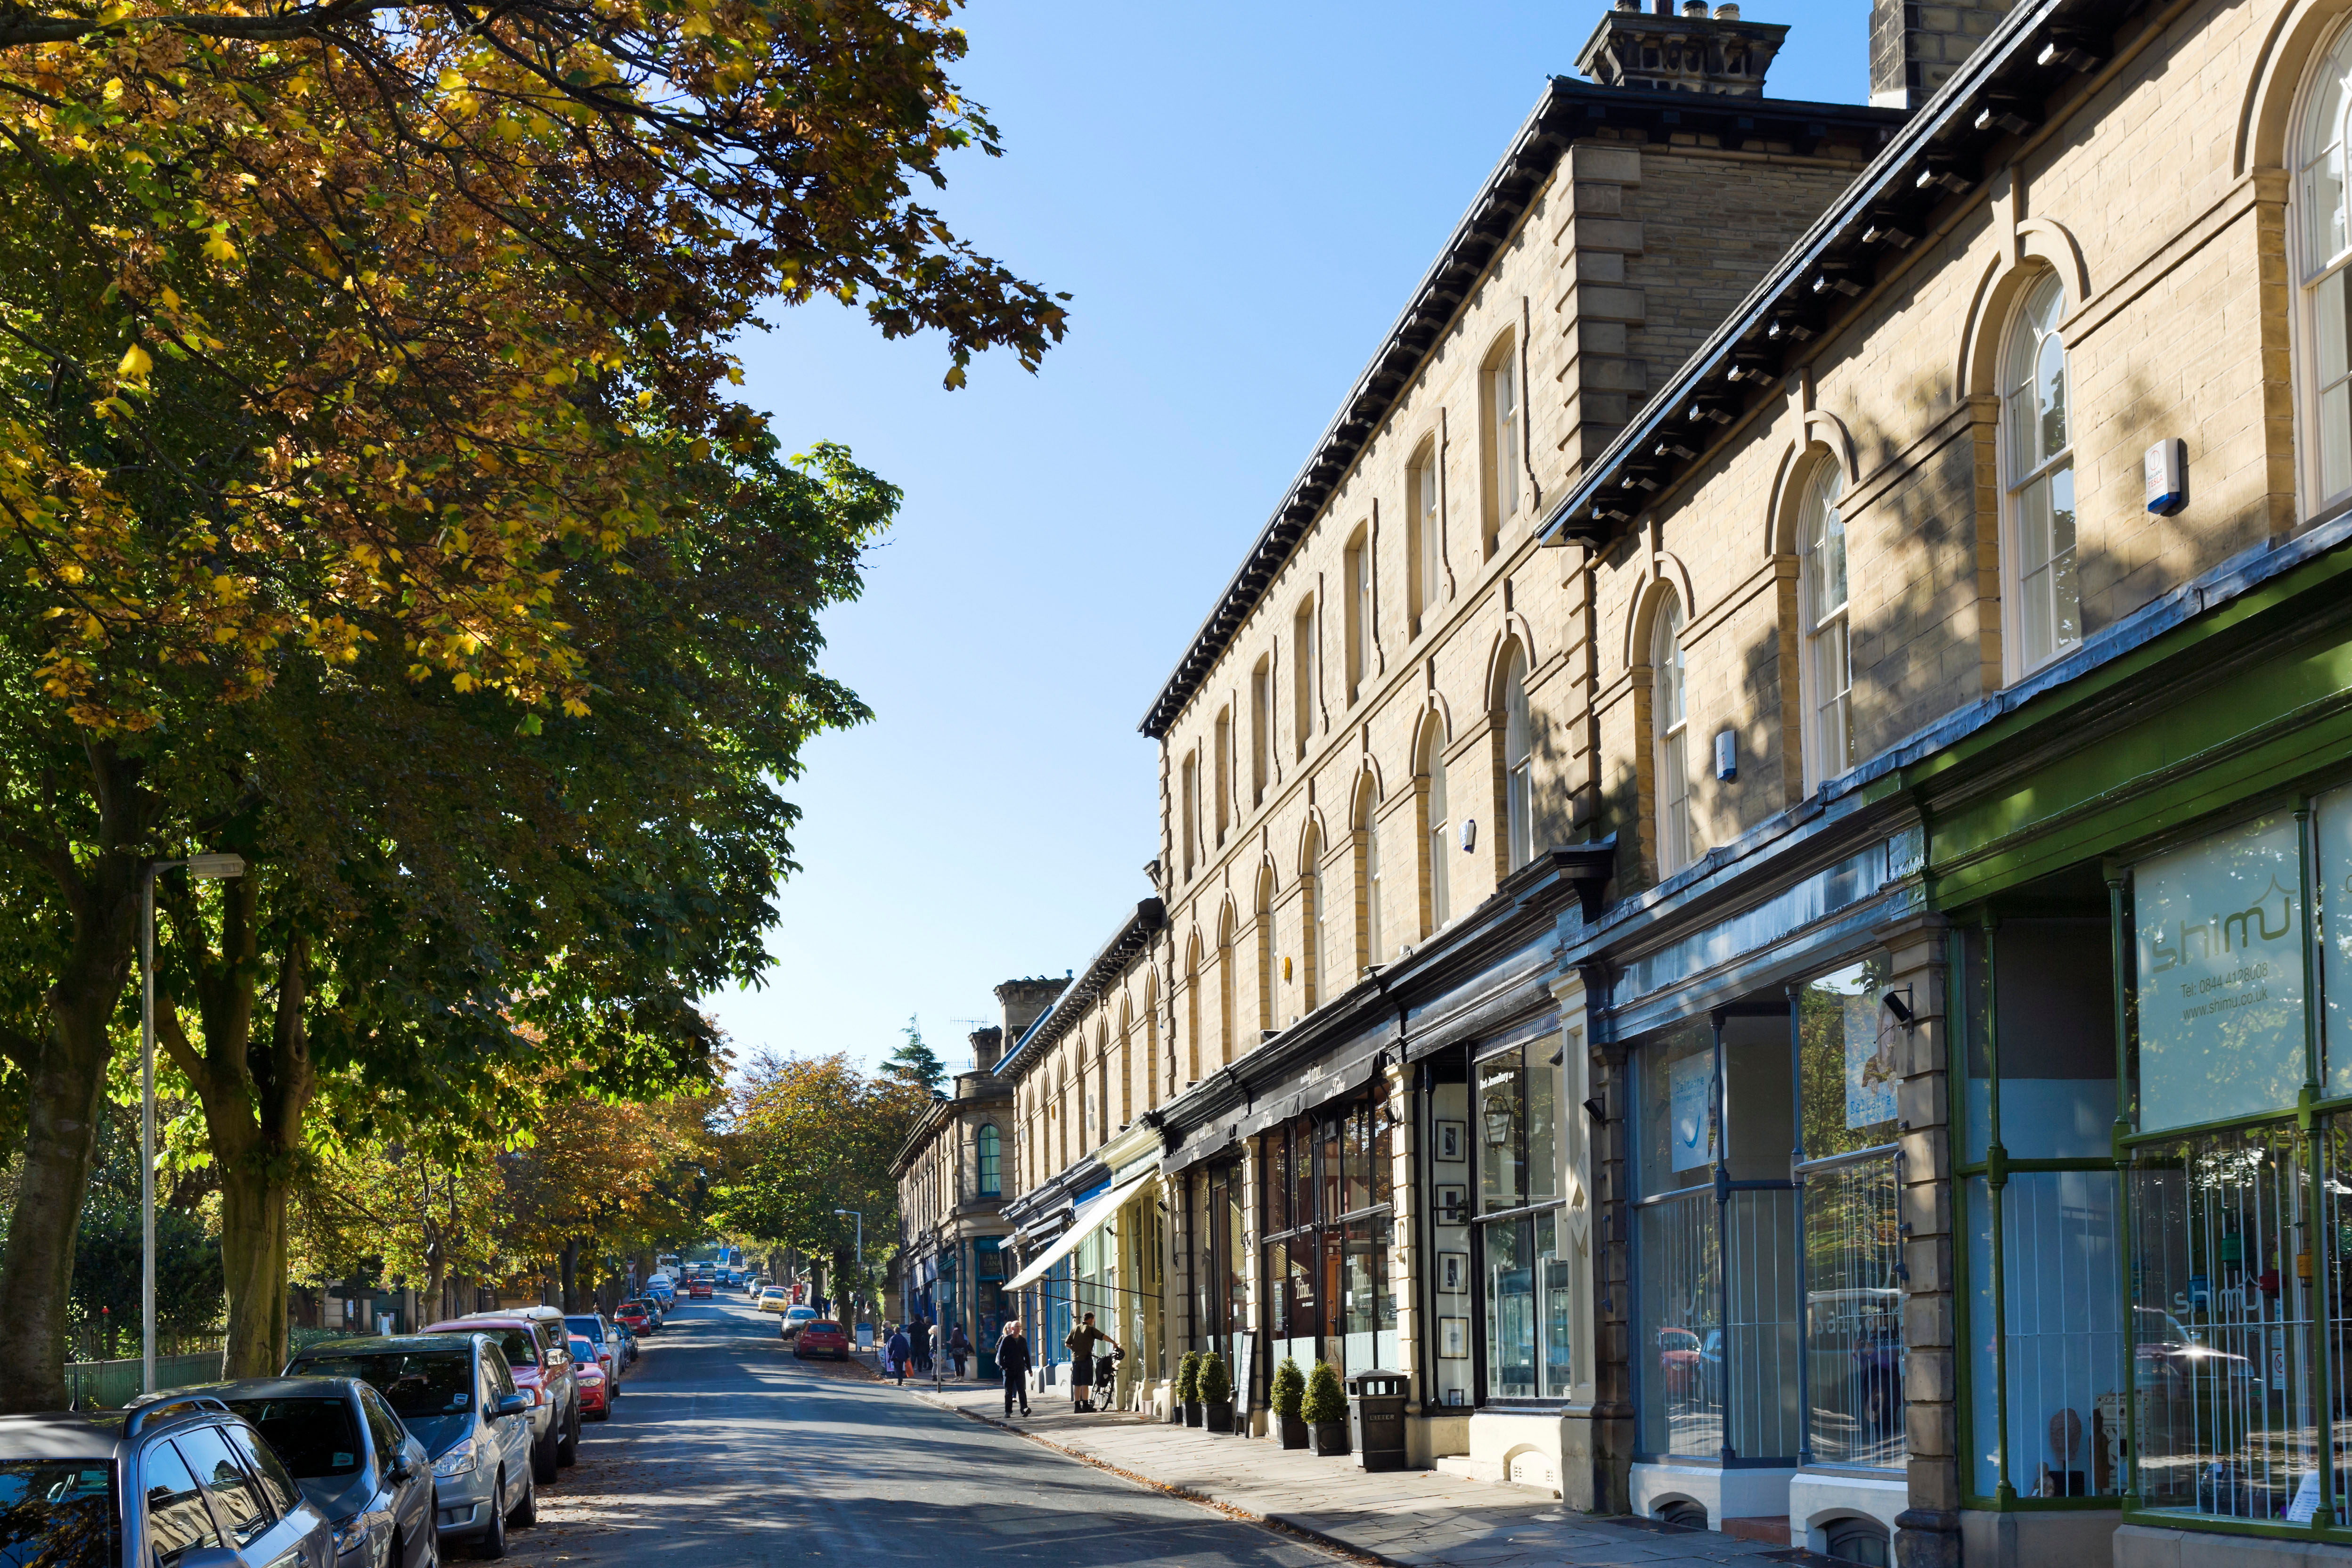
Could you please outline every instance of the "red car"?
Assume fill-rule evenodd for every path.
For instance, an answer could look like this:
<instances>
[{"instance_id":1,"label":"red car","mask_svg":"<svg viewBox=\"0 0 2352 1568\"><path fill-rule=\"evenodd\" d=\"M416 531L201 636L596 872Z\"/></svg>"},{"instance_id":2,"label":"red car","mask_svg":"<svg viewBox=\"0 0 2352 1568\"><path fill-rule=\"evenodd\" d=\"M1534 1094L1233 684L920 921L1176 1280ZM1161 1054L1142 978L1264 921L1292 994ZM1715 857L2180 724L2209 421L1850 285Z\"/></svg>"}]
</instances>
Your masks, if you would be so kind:
<instances>
[{"instance_id":1,"label":"red car","mask_svg":"<svg viewBox=\"0 0 2352 1568\"><path fill-rule=\"evenodd\" d=\"M713 1295L713 1287L709 1275L698 1275L690 1283L688 1294L690 1299L710 1299Z\"/></svg>"},{"instance_id":2,"label":"red car","mask_svg":"<svg viewBox=\"0 0 2352 1568\"><path fill-rule=\"evenodd\" d=\"M629 1329L632 1333L642 1335L652 1331L657 1325L641 1301L632 1300L622 1304L616 1311L615 1319Z\"/></svg>"},{"instance_id":3,"label":"red car","mask_svg":"<svg viewBox=\"0 0 2352 1568\"><path fill-rule=\"evenodd\" d=\"M614 1378L598 1358L595 1347L584 1337L575 1336L569 1342L579 1385L581 1409L585 1419L604 1420L609 1417L612 1401L617 1394Z\"/></svg>"},{"instance_id":4,"label":"red car","mask_svg":"<svg viewBox=\"0 0 2352 1568\"><path fill-rule=\"evenodd\" d=\"M840 1322L824 1320L811 1320L803 1324L794 1341L794 1354L797 1359L807 1359L813 1354L829 1352L837 1359L846 1361L850 1357L849 1339Z\"/></svg>"}]
</instances>

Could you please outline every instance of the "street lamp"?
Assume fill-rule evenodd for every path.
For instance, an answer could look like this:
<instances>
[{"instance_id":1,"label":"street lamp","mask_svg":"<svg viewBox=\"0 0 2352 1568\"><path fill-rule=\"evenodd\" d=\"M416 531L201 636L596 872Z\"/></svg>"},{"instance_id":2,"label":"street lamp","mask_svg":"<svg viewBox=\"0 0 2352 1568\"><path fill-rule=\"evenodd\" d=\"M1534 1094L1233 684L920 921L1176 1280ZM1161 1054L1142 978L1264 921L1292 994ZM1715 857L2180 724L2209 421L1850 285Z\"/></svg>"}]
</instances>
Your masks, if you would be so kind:
<instances>
[{"instance_id":1,"label":"street lamp","mask_svg":"<svg viewBox=\"0 0 2352 1568\"><path fill-rule=\"evenodd\" d=\"M241 878L247 868L242 858L233 853L203 854L182 860L150 860L142 869L141 947L142 991L142 1393L155 1392L156 1292L155 1280L154 1142L155 1137L153 975L154 972L154 889L156 876L163 870L183 867L199 881Z\"/></svg>"}]
</instances>

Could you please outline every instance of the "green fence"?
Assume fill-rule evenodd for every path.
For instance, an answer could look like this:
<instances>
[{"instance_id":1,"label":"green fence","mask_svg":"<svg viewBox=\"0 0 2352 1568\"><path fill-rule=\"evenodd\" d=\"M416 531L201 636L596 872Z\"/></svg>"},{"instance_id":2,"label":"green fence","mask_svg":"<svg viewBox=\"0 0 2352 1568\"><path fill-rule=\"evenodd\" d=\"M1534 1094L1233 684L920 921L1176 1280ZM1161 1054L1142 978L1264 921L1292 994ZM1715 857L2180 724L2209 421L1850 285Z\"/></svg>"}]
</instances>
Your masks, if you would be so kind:
<instances>
[{"instance_id":1,"label":"green fence","mask_svg":"<svg viewBox=\"0 0 2352 1568\"><path fill-rule=\"evenodd\" d=\"M142 1362L137 1358L66 1363L64 1370L70 1406L76 1409L120 1408L141 1394L142 1384ZM161 1390L191 1386L221 1380L223 1370L223 1352L218 1349L156 1358L156 1387Z\"/></svg>"}]
</instances>

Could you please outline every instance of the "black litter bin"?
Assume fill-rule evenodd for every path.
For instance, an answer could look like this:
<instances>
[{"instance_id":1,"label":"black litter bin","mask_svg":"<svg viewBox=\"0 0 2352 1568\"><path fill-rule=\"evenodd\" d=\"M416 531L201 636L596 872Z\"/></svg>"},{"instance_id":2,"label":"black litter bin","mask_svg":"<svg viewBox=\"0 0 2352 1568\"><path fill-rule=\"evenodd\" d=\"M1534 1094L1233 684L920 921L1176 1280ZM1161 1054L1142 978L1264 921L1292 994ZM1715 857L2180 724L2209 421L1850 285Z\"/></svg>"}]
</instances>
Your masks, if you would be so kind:
<instances>
[{"instance_id":1,"label":"black litter bin","mask_svg":"<svg viewBox=\"0 0 2352 1568\"><path fill-rule=\"evenodd\" d=\"M1359 1467L1368 1471L1397 1471L1407 1468L1405 1431L1408 1380L1402 1373L1375 1370L1351 1375L1348 1380L1350 1433Z\"/></svg>"}]
</instances>

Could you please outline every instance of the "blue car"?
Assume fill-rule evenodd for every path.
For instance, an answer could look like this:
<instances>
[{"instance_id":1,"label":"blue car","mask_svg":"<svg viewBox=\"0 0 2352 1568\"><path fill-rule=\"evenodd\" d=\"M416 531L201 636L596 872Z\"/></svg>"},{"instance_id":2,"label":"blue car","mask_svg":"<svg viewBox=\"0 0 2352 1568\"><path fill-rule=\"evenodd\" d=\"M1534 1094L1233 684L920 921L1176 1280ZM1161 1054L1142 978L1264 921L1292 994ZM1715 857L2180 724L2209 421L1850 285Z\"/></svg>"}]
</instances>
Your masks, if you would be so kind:
<instances>
[{"instance_id":1,"label":"blue car","mask_svg":"<svg viewBox=\"0 0 2352 1568\"><path fill-rule=\"evenodd\" d=\"M260 1432L289 1468L305 1497L324 1514L334 1530L339 1568L432 1568L438 1559L432 1457L376 1390L354 1376L300 1377L231 1381L186 1391L217 1397Z\"/></svg>"}]
</instances>

